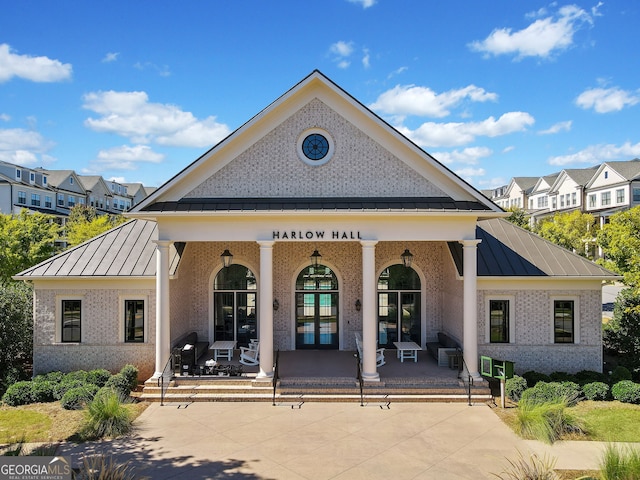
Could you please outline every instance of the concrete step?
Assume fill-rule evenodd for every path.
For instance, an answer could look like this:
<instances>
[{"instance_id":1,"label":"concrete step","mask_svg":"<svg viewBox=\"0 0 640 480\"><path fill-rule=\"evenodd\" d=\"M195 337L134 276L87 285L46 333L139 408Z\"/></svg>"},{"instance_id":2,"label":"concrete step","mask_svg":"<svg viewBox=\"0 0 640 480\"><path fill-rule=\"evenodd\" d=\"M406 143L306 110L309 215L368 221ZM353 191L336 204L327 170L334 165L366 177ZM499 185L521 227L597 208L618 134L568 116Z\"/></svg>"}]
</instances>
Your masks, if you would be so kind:
<instances>
[{"instance_id":1,"label":"concrete step","mask_svg":"<svg viewBox=\"0 0 640 480\"><path fill-rule=\"evenodd\" d=\"M254 378L246 378L180 377L171 382L164 395L164 401L170 403L179 403L199 401L252 401L269 402L273 401L273 388L270 381L261 381ZM460 380L416 379L405 378L403 379L391 379L379 382L366 382L363 388L364 402L465 402L469 400L468 389ZM276 403L312 402L361 402L360 391L358 381L352 377L298 378L281 378L276 389ZM472 403L492 401L493 397L488 386L472 386L471 393ZM161 401L161 388L150 381L145 387L140 398L147 401Z\"/></svg>"}]
</instances>

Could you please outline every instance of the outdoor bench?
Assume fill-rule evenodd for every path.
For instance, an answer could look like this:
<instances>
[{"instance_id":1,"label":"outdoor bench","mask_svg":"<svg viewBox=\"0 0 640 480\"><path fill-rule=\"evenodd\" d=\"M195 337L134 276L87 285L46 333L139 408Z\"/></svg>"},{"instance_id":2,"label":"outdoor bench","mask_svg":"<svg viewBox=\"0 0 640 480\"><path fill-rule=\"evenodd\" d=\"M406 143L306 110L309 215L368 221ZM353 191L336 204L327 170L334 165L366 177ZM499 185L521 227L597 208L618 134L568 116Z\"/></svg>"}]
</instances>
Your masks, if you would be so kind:
<instances>
[{"instance_id":1,"label":"outdoor bench","mask_svg":"<svg viewBox=\"0 0 640 480\"><path fill-rule=\"evenodd\" d=\"M439 366L449 366L449 356L446 352L456 352L460 347L456 340L455 340L447 334L443 332L438 332L437 336L438 340L433 342L427 342L426 345L427 350L436 360Z\"/></svg>"}]
</instances>

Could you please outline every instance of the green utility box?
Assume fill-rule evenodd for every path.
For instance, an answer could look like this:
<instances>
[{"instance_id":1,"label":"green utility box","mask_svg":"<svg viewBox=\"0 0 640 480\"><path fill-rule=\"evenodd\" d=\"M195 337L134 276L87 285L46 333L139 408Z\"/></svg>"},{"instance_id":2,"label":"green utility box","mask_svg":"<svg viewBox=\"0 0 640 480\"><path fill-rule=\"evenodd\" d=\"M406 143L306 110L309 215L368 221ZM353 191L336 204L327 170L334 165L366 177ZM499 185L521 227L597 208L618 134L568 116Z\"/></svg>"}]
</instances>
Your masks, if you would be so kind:
<instances>
[{"instance_id":1,"label":"green utility box","mask_svg":"<svg viewBox=\"0 0 640 480\"><path fill-rule=\"evenodd\" d=\"M481 375L496 379L501 379L505 380L514 377L514 362L503 360L494 359L487 356L481 356Z\"/></svg>"}]
</instances>

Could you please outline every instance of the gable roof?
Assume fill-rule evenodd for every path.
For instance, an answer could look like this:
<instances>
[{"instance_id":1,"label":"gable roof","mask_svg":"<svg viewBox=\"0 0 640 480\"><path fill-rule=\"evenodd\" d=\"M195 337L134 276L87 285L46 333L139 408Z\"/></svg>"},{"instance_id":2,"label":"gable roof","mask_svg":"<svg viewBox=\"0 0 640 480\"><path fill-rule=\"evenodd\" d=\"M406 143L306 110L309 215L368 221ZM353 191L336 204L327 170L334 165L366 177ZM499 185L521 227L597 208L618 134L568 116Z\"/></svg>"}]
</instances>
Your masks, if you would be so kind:
<instances>
[{"instance_id":1,"label":"gable roof","mask_svg":"<svg viewBox=\"0 0 640 480\"><path fill-rule=\"evenodd\" d=\"M454 201L474 202L480 208L493 216L503 213L502 209L494 204L481 193L442 164L317 70L313 72L235 131L180 172L132 209L127 215L140 218L155 219L157 214L170 213L171 205L177 205L206 178L210 178L252 145L313 100L318 99L332 110L373 139L407 166L426 179L432 182ZM164 203L163 207L152 207L156 203Z\"/></svg>"},{"instance_id":2,"label":"gable roof","mask_svg":"<svg viewBox=\"0 0 640 480\"><path fill-rule=\"evenodd\" d=\"M611 168L625 180L629 182L635 180L640 179L640 159L637 158L629 161L612 161L603 163L599 166L591 179L586 186L591 188L604 169Z\"/></svg>"},{"instance_id":3,"label":"gable roof","mask_svg":"<svg viewBox=\"0 0 640 480\"><path fill-rule=\"evenodd\" d=\"M482 240L478 246L478 264L477 269L479 277L564 277L568 278L585 277L593 277L613 280L617 275L593 262L503 219L489 219L477 222L476 238ZM462 246L456 242L448 242L459 274L462 275Z\"/></svg>"},{"instance_id":4,"label":"gable roof","mask_svg":"<svg viewBox=\"0 0 640 480\"><path fill-rule=\"evenodd\" d=\"M551 186L550 192L556 192L560 185L564 182L566 178L570 178L572 180L578 185L584 187L594 176L599 166L594 166L583 169L566 169L562 170Z\"/></svg>"}]
</instances>

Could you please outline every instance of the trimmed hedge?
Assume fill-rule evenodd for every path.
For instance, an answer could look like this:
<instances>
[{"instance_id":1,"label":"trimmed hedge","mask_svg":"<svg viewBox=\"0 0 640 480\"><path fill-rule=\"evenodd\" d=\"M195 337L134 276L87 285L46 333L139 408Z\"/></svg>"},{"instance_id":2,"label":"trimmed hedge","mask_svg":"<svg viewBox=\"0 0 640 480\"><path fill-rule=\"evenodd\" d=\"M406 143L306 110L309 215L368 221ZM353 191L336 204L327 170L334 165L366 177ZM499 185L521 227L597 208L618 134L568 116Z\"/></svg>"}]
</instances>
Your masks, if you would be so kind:
<instances>
[{"instance_id":1,"label":"trimmed hedge","mask_svg":"<svg viewBox=\"0 0 640 480\"><path fill-rule=\"evenodd\" d=\"M535 387L526 390L522 393L521 400L527 403L532 404L554 403L564 401L569 406L574 405L580 401L582 393L579 385L574 382L538 382Z\"/></svg>"},{"instance_id":2,"label":"trimmed hedge","mask_svg":"<svg viewBox=\"0 0 640 480\"><path fill-rule=\"evenodd\" d=\"M2 402L10 406L14 406L25 405L33 402L32 397L32 381L19 381L8 387L2 398Z\"/></svg>"},{"instance_id":3,"label":"trimmed hedge","mask_svg":"<svg viewBox=\"0 0 640 480\"><path fill-rule=\"evenodd\" d=\"M506 380L505 385L505 393L512 401L517 402L519 401L523 393L528 387L526 379L517 375L513 375L515 376Z\"/></svg>"},{"instance_id":4,"label":"trimmed hedge","mask_svg":"<svg viewBox=\"0 0 640 480\"><path fill-rule=\"evenodd\" d=\"M582 391L586 400L603 401L609 399L609 385L603 382L594 382L583 385Z\"/></svg>"},{"instance_id":5,"label":"trimmed hedge","mask_svg":"<svg viewBox=\"0 0 640 480\"><path fill-rule=\"evenodd\" d=\"M61 405L64 409L71 410L77 410L81 409L91 401L92 401L99 389L98 385L88 383L80 387L76 387L69 390L64 394L61 400Z\"/></svg>"},{"instance_id":6,"label":"trimmed hedge","mask_svg":"<svg viewBox=\"0 0 640 480\"><path fill-rule=\"evenodd\" d=\"M622 380L614 385L611 390L612 395L614 399L618 400L625 403L640 404L640 384L635 383L630 380Z\"/></svg>"}]
</instances>

